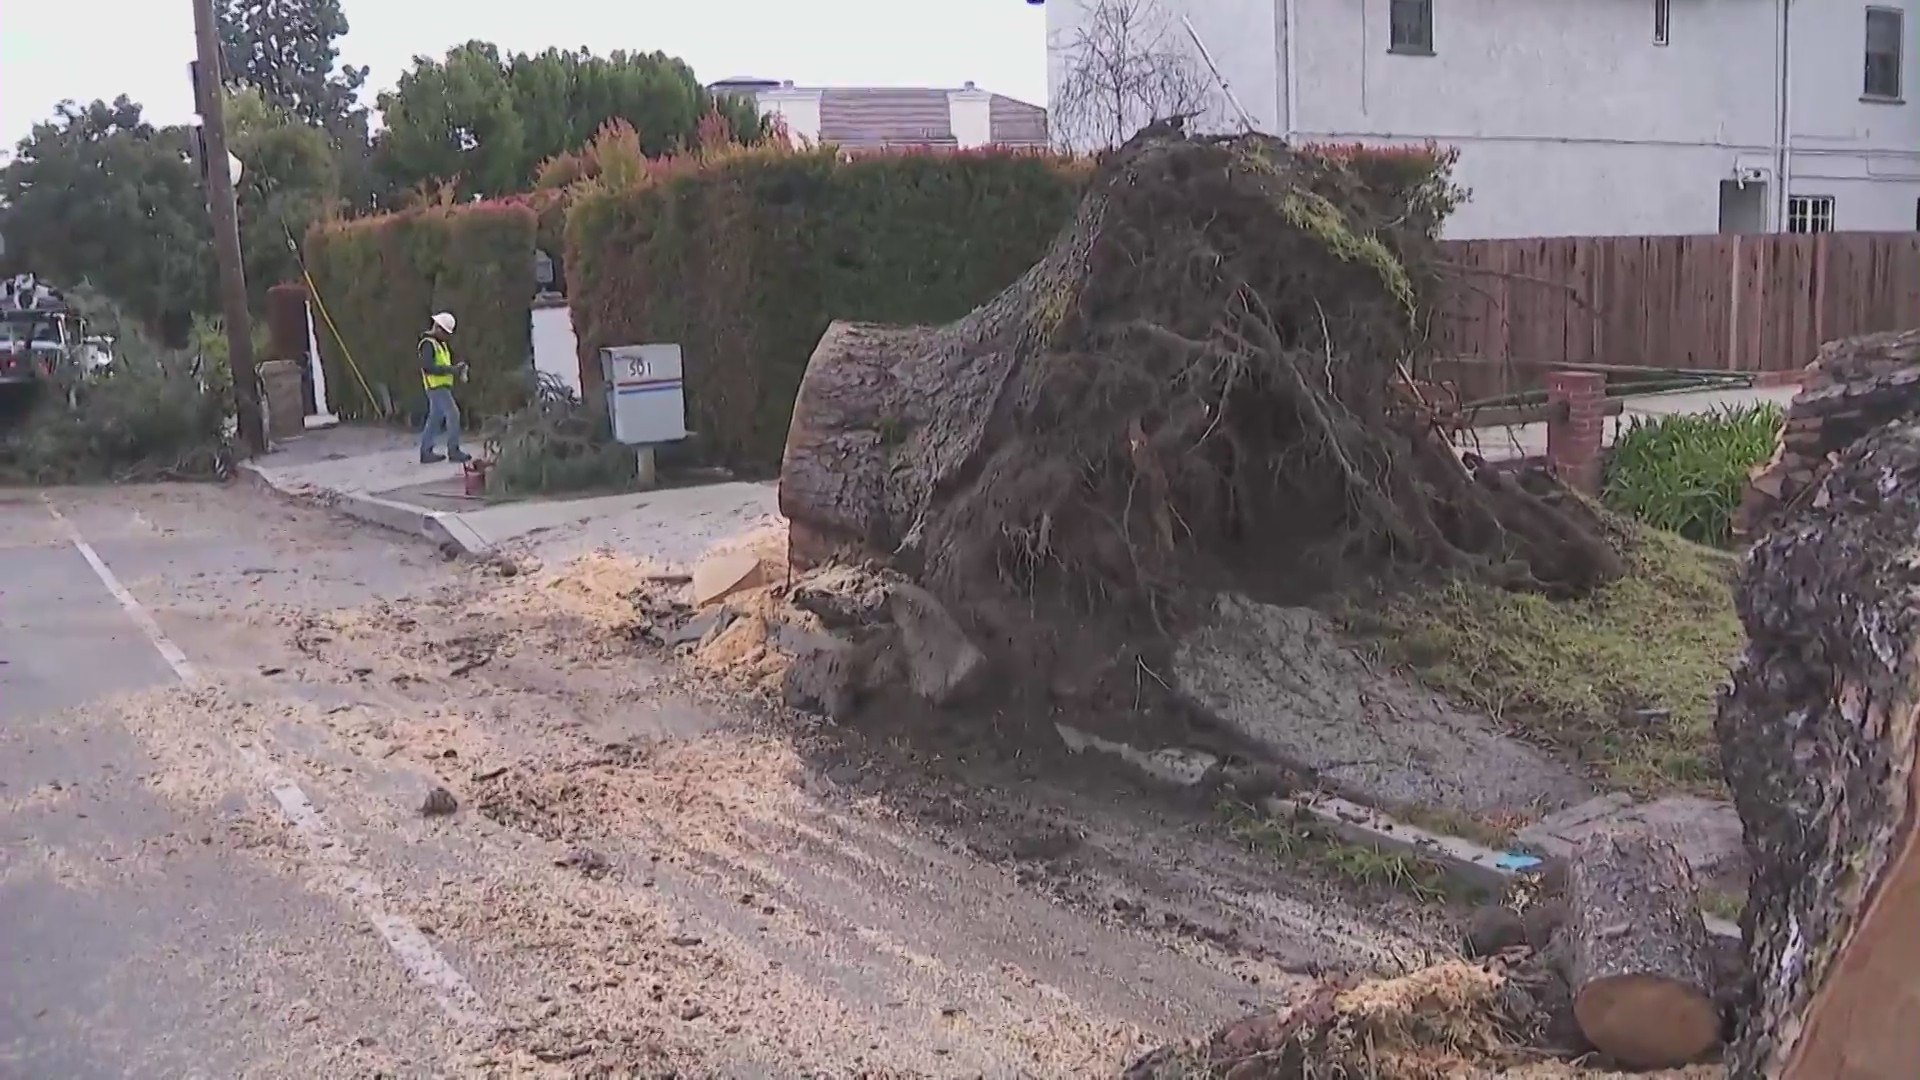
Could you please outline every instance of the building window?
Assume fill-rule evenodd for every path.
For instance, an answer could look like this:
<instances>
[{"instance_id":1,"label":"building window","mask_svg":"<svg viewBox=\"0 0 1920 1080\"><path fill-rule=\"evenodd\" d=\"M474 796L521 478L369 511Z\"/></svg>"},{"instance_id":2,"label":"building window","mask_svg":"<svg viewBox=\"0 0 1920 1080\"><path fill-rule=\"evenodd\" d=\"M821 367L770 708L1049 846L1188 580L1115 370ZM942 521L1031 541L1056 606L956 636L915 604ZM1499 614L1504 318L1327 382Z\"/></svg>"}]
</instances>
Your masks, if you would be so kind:
<instances>
[{"instance_id":1,"label":"building window","mask_svg":"<svg viewBox=\"0 0 1920 1080\"><path fill-rule=\"evenodd\" d=\"M1789 198L1787 212L1787 232L1797 234L1825 233L1834 231L1834 197L1821 195L1816 196L1793 196Z\"/></svg>"},{"instance_id":2,"label":"building window","mask_svg":"<svg viewBox=\"0 0 1920 1080\"><path fill-rule=\"evenodd\" d=\"M1653 0L1653 43L1657 46L1665 46L1669 44L1670 21L1671 6L1669 0Z\"/></svg>"},{"instance_id":3,"label":"building window","mask_svg":"<svg viewBox=\"0 0 1920 1080\"><path fill-rule=\"evenodd\" d=\"M1389 52L1417 55L1433 55L1433 0L1389 0L1390 25L1389 30Z\"/></svg>"},{"instance_id":4,"label":"building window","mask_svg":"<svg viewBox=\"0 0 1920 1080\"><path fill-rule=\"evenodd\" d=\"M1898 100L1902 93L1902 65L1903 11L1891 8L1873 7L1866 10L1863 96L1879 100Z\"/></svg>"}]
</instances>

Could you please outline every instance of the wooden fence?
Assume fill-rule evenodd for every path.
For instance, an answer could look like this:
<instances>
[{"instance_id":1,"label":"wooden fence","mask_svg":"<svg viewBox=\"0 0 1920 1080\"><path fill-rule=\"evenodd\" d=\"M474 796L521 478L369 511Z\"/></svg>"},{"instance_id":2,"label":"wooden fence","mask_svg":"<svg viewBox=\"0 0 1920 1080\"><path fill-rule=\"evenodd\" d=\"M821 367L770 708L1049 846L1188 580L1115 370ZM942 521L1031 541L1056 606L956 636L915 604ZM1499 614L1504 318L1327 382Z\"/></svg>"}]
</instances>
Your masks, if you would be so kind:
<instances>
[{"instance_id":1,"label":"wooden fence","mask_svg":"<svg viewBox=\"0 0 1920 1080\"><path fill-rule=\"evenodd\" d=\"M1783 371L1804 366L1825 341L1867 332L1920 326L1920 233L1831 233L1815 235L1725 235L1649 237L1575 237L1447 242L1443 247L1455 269L1431 330L1432 355L1526 361L1509 372L1438 362L1435 376L1460 379L1475 396L1536 385L1540 365L1565 362L1713 369L1743 372Z\"/></svg>"}]
</instances>

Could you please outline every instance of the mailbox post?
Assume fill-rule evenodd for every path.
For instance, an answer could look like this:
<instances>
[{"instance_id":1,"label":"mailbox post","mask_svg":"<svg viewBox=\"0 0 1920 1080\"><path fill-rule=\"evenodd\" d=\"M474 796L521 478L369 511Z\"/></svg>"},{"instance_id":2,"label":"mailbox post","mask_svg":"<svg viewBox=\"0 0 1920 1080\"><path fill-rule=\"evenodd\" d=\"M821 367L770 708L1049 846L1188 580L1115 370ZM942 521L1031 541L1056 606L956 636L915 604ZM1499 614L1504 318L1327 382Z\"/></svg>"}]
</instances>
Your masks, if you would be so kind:
<instances>
[{"instance_id":1,"label":"mailbox post","mask_svg":"<svg viewBox=\"0 0 1920 1080\"><path fill-rule=\"evenodd\" d=\"M600 352L602 381L615 437L619 442L636 448L638 466L637 483L644 490L658 485L655 451L658 444L683 440L687 437L682 352L679 344L644 344L603 348Z\"/></svg>"}]
</instances>

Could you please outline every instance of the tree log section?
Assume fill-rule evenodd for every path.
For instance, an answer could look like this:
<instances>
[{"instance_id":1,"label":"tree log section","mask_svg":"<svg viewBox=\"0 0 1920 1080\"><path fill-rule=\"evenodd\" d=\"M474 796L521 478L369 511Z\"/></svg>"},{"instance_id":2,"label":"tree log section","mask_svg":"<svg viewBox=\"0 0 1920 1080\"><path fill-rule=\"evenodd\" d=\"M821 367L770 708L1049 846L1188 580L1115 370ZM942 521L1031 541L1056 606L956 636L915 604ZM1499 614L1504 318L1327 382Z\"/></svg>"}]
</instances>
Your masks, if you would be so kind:
<instances>
[{"instance_id":1,"label":"tree log section","mask_svg":"<svg viewBox=\"0 0 1920 1080\"><path fill-rule=\"evenodd\" d=\"M1714 1000L1711 955L1691 871L1674 845L1644 832L1603 834L1591 838L1577 850L1568 867L1569 964L1575 1014L1583 1032L1596 1048L1630 1067L1673 1068L1697 1061L1719 1042L1721 1020Z\"/></svg>"},{"instance_id":2,"label":"tree log section","mask_svg":"<svg viewBox=\"0 0 1920 1080\"><path fill-rule=\"evenodd\" d=\"M1732 1080L1909 1080L1920 1073L1920 851L1916 851L1916 716L1920 700L1920 425L1897 423L1855 444L1827 475L1820 489L1749 554L1736 600L1749 640L1716 719L1723 767L1744 824L1754 875L1744 922L1756 995L1729 1059Z\"/></svg>"}]
</instances>

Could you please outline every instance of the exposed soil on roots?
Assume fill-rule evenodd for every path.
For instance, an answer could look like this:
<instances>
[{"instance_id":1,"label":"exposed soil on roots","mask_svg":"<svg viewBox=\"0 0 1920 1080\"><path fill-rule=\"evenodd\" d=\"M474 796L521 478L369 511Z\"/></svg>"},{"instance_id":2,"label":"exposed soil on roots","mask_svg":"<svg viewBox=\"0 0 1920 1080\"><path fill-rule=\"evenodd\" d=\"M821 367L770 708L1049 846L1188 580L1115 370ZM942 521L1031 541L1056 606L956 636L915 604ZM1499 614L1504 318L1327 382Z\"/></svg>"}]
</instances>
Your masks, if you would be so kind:
<instances>
[{"instance_id":1,"label":"exposed soil on roots","mask_svg":"<svg viewBox=\"0 0 1920 1080\"><path fill-rule=\"evenodd\" d=\"M1433 422L1409 373L1442 269L1434 236L1454 193L1432 161L1392 170L1298 152L1269 137L1191 138L1166 130L1144 133L1103 160L1076 216L1041 263L990 303L945 328L889 328L837 323L820 342L802 385L783 471L781 505L812 557L847 547L886 558L932 592L1027 684L1049 684L1078 658L1151 650L1202 596L1219 589L1295 596L1384 561L1475 574L1513 588L1577 595L1621 572L1596 513L1547 476L1467 468Z\"/></svg>"}]
</instances>

